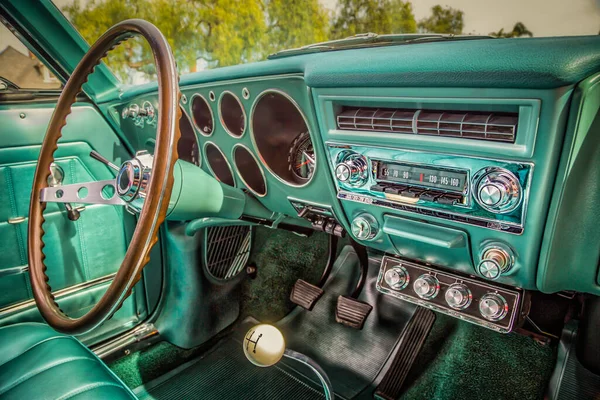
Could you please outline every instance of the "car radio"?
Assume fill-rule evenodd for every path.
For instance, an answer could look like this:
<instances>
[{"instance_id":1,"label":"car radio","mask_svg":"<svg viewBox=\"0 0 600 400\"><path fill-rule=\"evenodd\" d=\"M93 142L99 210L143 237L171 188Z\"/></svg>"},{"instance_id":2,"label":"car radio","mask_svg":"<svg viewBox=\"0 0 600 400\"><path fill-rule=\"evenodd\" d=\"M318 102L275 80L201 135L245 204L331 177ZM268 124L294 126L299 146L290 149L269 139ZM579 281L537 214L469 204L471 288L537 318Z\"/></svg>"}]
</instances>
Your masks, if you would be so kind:
<instances>
[{"instance_id":1,"label":"car radio","mask_svg":"<svg viewBox=\"0 0 600 400\"><path fill-rule=\"evenodd\" d=\"M370 204L452 220L516 234L522 234L524 224L529 186L533 165L528 163L494 160L471 157L356 145L327 143L340 199Z\"/></svg>"}]
</instances>

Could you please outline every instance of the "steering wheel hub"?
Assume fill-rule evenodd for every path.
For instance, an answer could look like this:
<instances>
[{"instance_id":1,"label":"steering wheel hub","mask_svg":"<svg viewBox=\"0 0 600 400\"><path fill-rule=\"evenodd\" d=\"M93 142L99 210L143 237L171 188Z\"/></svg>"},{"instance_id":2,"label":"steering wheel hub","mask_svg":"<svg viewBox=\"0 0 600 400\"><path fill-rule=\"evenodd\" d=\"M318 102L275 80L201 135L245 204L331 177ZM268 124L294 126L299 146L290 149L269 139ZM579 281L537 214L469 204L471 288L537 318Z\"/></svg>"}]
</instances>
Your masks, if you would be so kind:
<instances>
[{"instance_id":1,"label":"steering wheel hub","mask_svg":"<svg viewBox=\"0 0 600 400\"><path fill-rule=\"evenodd\" d=\"M146 151L141 151L136 153L136 157L123 163L117 176L117 192L124 201L131 203L138 199L143 199L146 195L148 184L150 180L152 169L153 156ZM140 209L142 204L138 204Z\"/></svg>"}]
</instances>

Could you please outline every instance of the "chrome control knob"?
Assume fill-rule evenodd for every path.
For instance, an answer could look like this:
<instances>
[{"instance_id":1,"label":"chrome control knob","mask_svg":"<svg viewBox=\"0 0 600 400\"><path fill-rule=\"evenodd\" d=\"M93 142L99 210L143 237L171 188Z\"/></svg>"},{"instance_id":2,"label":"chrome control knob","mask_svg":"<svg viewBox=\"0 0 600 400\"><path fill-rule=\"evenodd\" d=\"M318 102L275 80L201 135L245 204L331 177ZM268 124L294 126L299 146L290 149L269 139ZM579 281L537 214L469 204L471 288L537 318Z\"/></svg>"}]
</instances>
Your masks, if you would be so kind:
<instances>
[{"instance_id":1,"label":"chrome control knob","mask_svg":"<svg viewBox=\"0 0 600 400\"><path fill-rule=\"evenodd\" d=\"M401 266L397 266L387 270L384 275L384 279L387 284L393 289L397 290L401 290L405 288L408 284L410 280L410 276L405 268Z\"/></svg>"},{"instance_id":2,"label":"chrome control knob","mask_svg":"<svg viewBox=\"0 0 600 400\"><path fill-rule=\"evenodd\" d=\"M419 276L415 281L413 285L413 289L418 296L423 299L429 300L435 298L439 292L440 286L438 279L431 275L426 274Z\"/></svg>"},{"instance_id":3,"label":"chrome control knob","mask_svg":"<svg viewBox=\"0 0 600 400\"><path fill-rule=\"evenodd\" d=\"M511 172L502 168L486 168L477 172L474 177L475 187L474 193L475 199L480 206L486 210L496 214L508 213L518 207L521 202L522 196L522 189L518 178Z\"/></svg>"},{"instance_id":4,"label":"chrome control knob","mask_svg":"<svg viewBox=\"0 0 600 400\"><path fill-rule=\"evenodd\" d=\"M354 237L360 240L371 240L376 237L379 230L379 225L375 217L367 213L363 213L356 216L353 220L351 224L351 230Z\"/></svg>"},{"instance_id":5,"label":"chrome control knob","mask_svg":"<svg viewBox=\"0 0 600 400\"><path fill-rule=\"evenodd\" d=\"M472 301L472 294L468 287L463 284L457 283L448 287L445 293L445 299L448 305L452 308L458 310L462 310L468 308Z\"/></svg>"},{"instance_id":6,"label":"chrome control knob","mask_svg":"<svg viewBox=\"0 0 600 400\"><path fill-rule=\"evenodd\" d=\"M496 293L489 293L481 297L479 304L479 310L481 315L486 319L490 321L499 321L503 319L508 313L508 304L504 298L500 295Z\"/></svg>"},{"instance_id":7,"label":"chrome control knob","mask_svg":"<svg viewBox=\"0 0 600 400\"><path fill-rule=\"evenodd\" d=\"M364 185L368 179L368 163L364 156L357 153L351 153L342 156L341 161L336 166L335 171L335 175L338 181L353 186L358 187Z\"/></svg>"},{"instance_id":8,"label":"chrome control knob","mask_svg":"<svg viewBox=\"0 0 600 400\"><path fill-rule=\"evenodd\" d=\"M497 279L501 274L509 271L514 266L514 254L510 247L500 242L493 242L484 246L480 254L481 261L478 265L477 270L479 274L488 279Z\"/></svg>"}]
</instances>

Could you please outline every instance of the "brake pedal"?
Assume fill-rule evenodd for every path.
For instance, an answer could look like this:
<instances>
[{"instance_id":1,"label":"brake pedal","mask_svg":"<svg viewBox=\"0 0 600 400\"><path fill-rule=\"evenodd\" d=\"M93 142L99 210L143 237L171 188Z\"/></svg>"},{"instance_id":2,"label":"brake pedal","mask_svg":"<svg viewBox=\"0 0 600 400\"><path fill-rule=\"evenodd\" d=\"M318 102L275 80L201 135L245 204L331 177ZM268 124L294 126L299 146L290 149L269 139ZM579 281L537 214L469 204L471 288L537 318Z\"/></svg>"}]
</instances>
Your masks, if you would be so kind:
<instances>
[{"instance_id":1,"label":"brake pedal","mask_svg":"<svg viewBox=\"0 0 600 400\"><path fill-rule=\"evenodd\" d=\"M382 400L396 400L401 394L402 386L426 339L435 321L435 313L432 311L423 307L417 307L416 311L402 334L396 355L385 375L377 387L375 393L375 398Z\"/></svg>"},{"instance_id":2,"label":"brake pedal","mask_svg":"<svg viewBox=\"0 0 600 400\"><path fill-rule=\"evenodd\" d=\"M324 292L322 288L327 280L334 265L337 254L337 246L338 240L337 236L331 235L329 237L328 256L327 263L320 279L317 285L313 285L301 279L297 280L292 289L290 296L290 301L302 307L308 311L312 311L315 304L320 299Z\"/></svg>"},{"instance_id":3,"label":"brake pedal","mask_svg":"<svg viewBox=\"0 0 600 400\"><path fill-rule=\"evenodd\" d=\"M335 314L336 322L360 330L362 329L367 318L373 308L370 304L362 302L354 298L347 296L339 296L337 302Z\"/></svg>"},{"instance_id":4,"label":"brake pedal","mask_svg":"<svg viewBox=\"0 0 600 400\"><path fill-rule=\"evenodd\" d=\"M299 278L295 283L292 289L290 296L290 300L294 303L300 306L309 311L311 311L318 300L320 299L324 292L322 289L305 281Z\"/></svg>"}]
</instances>

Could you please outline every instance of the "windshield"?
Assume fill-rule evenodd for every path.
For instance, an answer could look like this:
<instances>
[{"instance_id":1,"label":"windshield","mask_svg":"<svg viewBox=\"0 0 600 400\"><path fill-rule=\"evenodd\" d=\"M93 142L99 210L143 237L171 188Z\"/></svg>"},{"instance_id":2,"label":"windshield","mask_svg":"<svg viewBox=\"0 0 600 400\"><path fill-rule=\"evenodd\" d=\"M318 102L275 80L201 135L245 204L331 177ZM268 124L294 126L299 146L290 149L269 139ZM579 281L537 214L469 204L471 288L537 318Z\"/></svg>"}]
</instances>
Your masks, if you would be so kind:
<instances>
[{"instance_id":1,"label":"windshield","mask_svg":"<svg viewBox=\"0 0 600 400\"><path fill-rule=\"evenodd\" d=\"M384 34L421 34L434 33L460 35L487 35L501 38L578 35L597 35L600 29L600 0L505 0L500 3L488 0L446 0L438 4L439 0L404 1L400 0L290 0L53 0L57 6L87 41L92 43L111 26L120 21L131 18L142 18L155 24L167 38L172 47L181 74L266 59L271 54L312 44L365 33ZM109 54L107 65L124 84L138 84L154 80L155 73L149 48L140 38L126 42Z\"/></svg>"}]
</instances>

